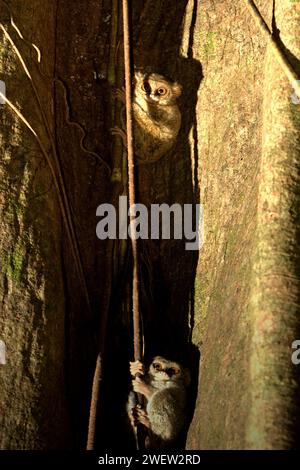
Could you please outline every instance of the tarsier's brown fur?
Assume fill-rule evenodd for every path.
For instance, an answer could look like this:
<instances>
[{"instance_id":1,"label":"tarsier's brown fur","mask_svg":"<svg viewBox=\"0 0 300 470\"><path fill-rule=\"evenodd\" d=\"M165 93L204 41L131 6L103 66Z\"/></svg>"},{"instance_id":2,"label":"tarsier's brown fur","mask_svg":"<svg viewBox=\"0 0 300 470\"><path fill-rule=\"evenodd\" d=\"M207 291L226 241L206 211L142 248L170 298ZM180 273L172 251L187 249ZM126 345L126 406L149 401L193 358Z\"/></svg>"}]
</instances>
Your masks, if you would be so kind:
<instances>
[{"instance_id":1,"label":"tarsier's brown fur","mask_svg":"<svg viewBox=\"0 0 300 470\"><path fill-rule=\"evenodd\" d=\"M181 95L182 89L178 83L172 82L165 77L155 73L145 73L138 71L135 74L135 85L133 97L134 135L134 147L135 155L139 163L150 163L160 160L175 144L181 125L181 114L177 102L178 97ZM112 129L112 133L122 137L126 146L126 135L122 129L116 128ZM124 91L117 91L118 98L125 102L125 98Z\"/></svg>"},{"instance_id":2,"label":"tarsier's brown fur","mask_svg":"<svg viewBox=\"0 0 300 470\"><path fill-rule=\"evenodd\" d=\"M176 83L172 83L164 77L154 73L147 75L140 72L136 72L135 77L135 85L133 105L134 121L135 154L141 161L146 162L157 161L169 151L174 146L181 124L181 115L177 103L177 99L181 94L181 86Z\"/></svg>"},{"instance_id":3,"label":"tarsier's brown fur","mask_svg":"<svg viewBox=\"0 0 300 470\"><path fill-rule=\"evenodd\" d=\"M189 371L176 362L170 361L157 355L153 360L147 372L142 363L138 361L130 364L130 370L132 375L140 374L143 376L134 378L132 382L134 392L142 394L145 398L145 407L142 408L135 405L133 392L130 393L127 409L132 425L142 424L148 429L148 448L164 447L172 445L180 436L186 424L187 418L187 388L190 382L190 376Z\"/></svg>"}]
</instances>

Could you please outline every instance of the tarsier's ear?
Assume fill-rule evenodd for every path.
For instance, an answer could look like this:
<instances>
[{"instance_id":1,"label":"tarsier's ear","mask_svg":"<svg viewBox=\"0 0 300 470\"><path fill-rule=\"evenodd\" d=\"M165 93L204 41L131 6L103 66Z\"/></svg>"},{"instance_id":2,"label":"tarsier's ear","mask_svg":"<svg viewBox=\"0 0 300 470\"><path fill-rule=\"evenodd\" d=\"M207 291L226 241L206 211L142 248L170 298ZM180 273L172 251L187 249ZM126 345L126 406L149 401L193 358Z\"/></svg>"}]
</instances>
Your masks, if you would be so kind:
<instances>
[{"instance_id":1,"label":"tarsier's ear","mask_svg":"<svg viewBox=\"0 0 300 470\"><path fill-rule=\"evenodd\" d=\"M181 95L182 91L182 86L176 82L172 85L173 94L174 93L178 98Z\"/></svg>"},{"instance_id":2,"label":"tarsier's ear","mask_svg":"<svg viewBox=\"0 0 300 470\"><path fill-rule=\"evenodd\" d=\"M140 82L142 79L143 81L144 75L141 70L136 70L134 74L135 80L136 82Z\"/></svg>"}]
</instances>

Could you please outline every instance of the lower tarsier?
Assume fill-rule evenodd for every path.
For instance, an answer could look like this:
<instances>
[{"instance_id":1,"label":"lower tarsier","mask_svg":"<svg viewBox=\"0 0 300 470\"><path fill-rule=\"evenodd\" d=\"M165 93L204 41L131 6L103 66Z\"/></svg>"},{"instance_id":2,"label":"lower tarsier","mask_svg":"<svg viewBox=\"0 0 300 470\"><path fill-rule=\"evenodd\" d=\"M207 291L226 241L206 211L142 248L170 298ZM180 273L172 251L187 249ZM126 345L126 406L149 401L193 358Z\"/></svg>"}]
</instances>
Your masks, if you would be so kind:
<instances>
[{"instance_id":1,"label":"lower tarsier","mask_svg":"<svg viewBox=\"0 0 300 470\"><path fill-rule=\"evenodd\" d=\"M190 383L190 372L177 363L165 359L157 355L153 360L147 372L144 366L140 361L130 362L130 373L134 377L132 381L133 388L133 392L130 392L127 406L127 410L132 427L142 424L146 429L146 437L145 444L146 448L161 448L172 447L182 435L187 423L187 388ZM145 407L136 404L135 397L135 393L141 394L145 400Z\"/></svg>"}]
</instances>

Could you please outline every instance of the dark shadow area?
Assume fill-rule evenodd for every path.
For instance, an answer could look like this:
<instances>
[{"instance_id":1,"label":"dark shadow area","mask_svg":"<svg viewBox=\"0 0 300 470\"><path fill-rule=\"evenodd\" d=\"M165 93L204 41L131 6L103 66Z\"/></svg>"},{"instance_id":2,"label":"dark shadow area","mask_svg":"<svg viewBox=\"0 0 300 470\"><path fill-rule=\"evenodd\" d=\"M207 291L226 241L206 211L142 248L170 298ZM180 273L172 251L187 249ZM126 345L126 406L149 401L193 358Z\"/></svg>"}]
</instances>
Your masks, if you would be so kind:
<instances>
[{"instance_id":1,"label":"dark shadow area","mask_svg":"<svg viewBox=\"0 0 300 470\"><path fill-rule=\"evenodd\" d=\"M75 223L91 300L93 315L92 321L85 319L85 308L75 271L69 268L74 265L68 241L63 244L63 260L67 315L65 323L66 331L66 354L65 369L70 420L75 448L85 448L91 392L97 345L105 337L105 355L103 359L103 376L97 433L97 449L134 448L135 444L130 429L125 409L130 386L129 361L133 359L133 341L131 303L132 266L129 240L123 244L118 240L106 242L95 239L96 209L99 204L109 202L117 206L117 192L101 161L82 151L82 145L104 157L106 162L113 166L112 139L108 130L114 123L112 105L112 76L117 79L123 66L117 52L111 54L112 28L117 28L118 48L122 51L121 1L118 2L118 18L112 18L112 2L104 0L97 14L93 15L93 2L88 2L84 16L77 20L81 7L62 0L57 10L56 65L55 76L59 76L64 85L57 84L55 93L56 107L56 139ZM194 210L200 199L199 193L196 112L197 94L202 77L202 65L193 58L193 40L198 4L195 0L190 25L190 32L185 45L186 57L182 57L183 26L187 0L178 1L134 0L132 4L132 21L134 62L136 67L159 73L181 84L184 89L179 101L182 123L176 146L155 164L139 165L136 172L137 200L148 208L153 204L191 204ZM191 341L194 318L194 284L198 259L198 250L188 251L185 245L188 240L173 240L171 231L171 240L141 240L139 244L140 266L140 297L145 363L158 354L181 362L191 370L192 380L189 399L189 421L192 416L196 399L200 354ZM69 121L78 123L87 132L83 142L79 142L83 134ZM189 137L192 129L194 149L190 148ZM82 26L89 21L90 31ZM179 445L184 448L184 437ZM122 195L122 183L118 192Z\"/></svg>"},{"instance_id":2,"label":"dark shadow area","mask_svg":"<svg viewBox=\"0 0 300 470\"><path fill-rule=\"evenodd\" d=\"M63 243L61 256L63 261L66 312L65 327L65 358L64 371L67 388L68 409L72 432L72 444L74 449L85 449L86 445L92 384L99 339L103 332L99 325L106 311L111 289L111 274L108 268L109 264L107 260L110 247L107 241L97 240L95 230L97 221L95 216L98 205L111 200L112 187L108 165L104 165L102 159L107 164L111 162L109 145L111 120L110 87L108 79L109 56L110 22L106 20L112 11L112 1L104 0L96 10L93 0L84 4L63 0L57 2L55 67L54 76L48 84L49 89L55 88L55 138L72 213L91 305L92 319L87 314L87 305L83 298L77 272L74 268L74 259L67 234L63 230L62 237Z\"/></svg>"},{"instance_id":3,"label":"dark shadow area","mask_svg":"<svg viewBox=\"0 0 300 470\"><path fill-rule=\"evenodd\" d=\"M195 214L195 204L199 204L197 133L195 112L197 100L197 93L202 77L201 64L192 58L193 35L197 11L197 2L195 0L188 44L188 57L184 58L180 53L182 42L182 27L187 1L175 2L168 0L161 2L153 0L146 2L143 9L138 4L133 19L135 66L144 70L159 73L180 83L184 88L179 104L182 116L182 123L176 146L155 164L138 165L136 174L137 188L137 202L142 203L149 209L152 204L178 204L182 207L186 204L191 204ZM191 342L191 335L194 322L194 284L198 259L198 250L187 251L185 245L188 240L173 240L171 231L171 240L139 240L140 272L140 291L142 326L144 338L144 358L147 365L156 354L181 362L191 370L192 382L189 391L189 401L188 420L192 418L197 395L200 355L198 350ZM113 287L109 315L104 366L104 379L101 399L97 441L97 449L134 449L135 445L126 414L126 402L130 388L129 361L133 359L133 339L131 315L131 295L130 290L132 270L128 243L124 264L120 268ZM194 141L193 154L190 147L189 135L192 128ZM185 436L178 443L178 448L185 448ZM133 10L138 2L133 1Z\"/></svg>"}]
</instances>

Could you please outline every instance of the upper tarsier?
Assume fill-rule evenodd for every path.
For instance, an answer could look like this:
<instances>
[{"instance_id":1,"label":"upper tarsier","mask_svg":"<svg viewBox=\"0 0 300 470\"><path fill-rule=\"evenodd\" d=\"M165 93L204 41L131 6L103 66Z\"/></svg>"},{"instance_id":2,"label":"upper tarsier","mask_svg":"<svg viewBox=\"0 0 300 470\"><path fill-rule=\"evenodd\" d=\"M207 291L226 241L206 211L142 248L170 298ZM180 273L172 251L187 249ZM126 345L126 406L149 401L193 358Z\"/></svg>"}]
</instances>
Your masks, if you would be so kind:
<instances>
[{"instance_id":1,"label":"upper tarsier","mask_svg":"<svg viewBox=\"0 0 300 470\"><path fill-rule=\"evenodd\" d=\"M166 77L155 73L146 74L141 72L135 72L135 85L133 99L134 131L134 145L135 155L139 163L151 163L160 160L175 144L181 125L181 114L177 102L178 97L181 95L182 89L178 83L169 81ZM126 134L123 129L116 127L112 129L112 134L121 136L126 146ZM125 102L125 97L124 90L118 90L115 96Z\"/></svg>"}]
</instances>

